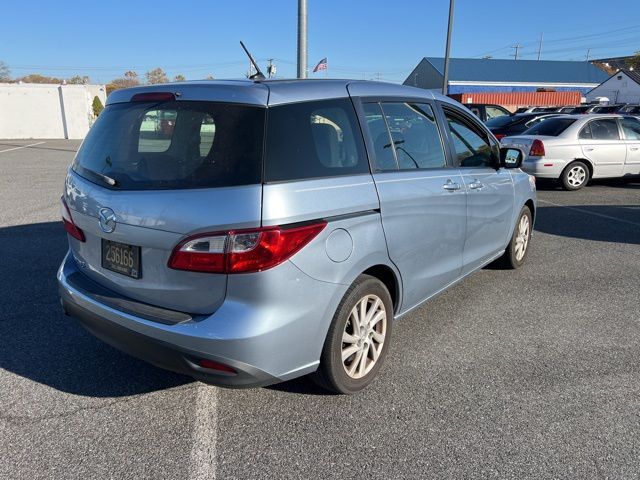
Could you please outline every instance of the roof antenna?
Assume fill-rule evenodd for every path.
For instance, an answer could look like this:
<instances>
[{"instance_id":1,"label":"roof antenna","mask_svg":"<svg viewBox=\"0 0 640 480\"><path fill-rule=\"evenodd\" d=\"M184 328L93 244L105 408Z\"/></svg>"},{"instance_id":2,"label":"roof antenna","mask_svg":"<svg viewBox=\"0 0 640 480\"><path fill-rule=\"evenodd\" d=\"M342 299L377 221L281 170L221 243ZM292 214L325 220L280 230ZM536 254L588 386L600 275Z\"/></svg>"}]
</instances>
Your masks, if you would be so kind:
<instances>
[{"instance_id":1,"label":"roof antenna","mask_svg":"<svg viewBox=\"0 0 640 480\"><path fill-rule=\"evenodd\" d=\"M251 80L262 80L266 79L265 75L263 74L258 65L246 47L242 41L240 41L240 43L243 49L247 55L251 63L257 72L248 78Z\"/></svg>"}]
</instances>

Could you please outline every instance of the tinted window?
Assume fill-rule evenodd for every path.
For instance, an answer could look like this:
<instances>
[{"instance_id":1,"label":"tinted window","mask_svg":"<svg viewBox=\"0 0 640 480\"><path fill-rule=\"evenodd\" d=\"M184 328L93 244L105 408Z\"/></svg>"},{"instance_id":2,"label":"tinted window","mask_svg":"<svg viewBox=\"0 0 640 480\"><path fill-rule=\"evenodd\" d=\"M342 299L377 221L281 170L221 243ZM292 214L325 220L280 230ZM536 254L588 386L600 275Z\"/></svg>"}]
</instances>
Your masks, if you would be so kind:
<instances>
[{"instance_id":1,"label":"tinted window","mask_svg":"<svg viewBox=\"0 0 640 480\"><path fill-rule=\"evenodd\" d=\"M156 103L123 103L110 105L104 110L87 136L74 161L73 168L80 175L110 188L128 190L151 189L172 189L218 187L259 183L261 179L261 161L265 112L263 108L220 103L183 101Z\"/></svg>"},{"instance_id":2,"label":"tinted window","mask_svg":"<svg viewBox=\"0 0 640 480\"><path fill-rule=\"evenodd\" d=\"M476 167L493 166L495 157L491 145L486 137L478 132L472 127L453 115L446 113L447 121L454 145L460 167Z\"/></svg>"},{"instance_id":3,"label":"tinted window","mask_svg":"<svg viewBox=\"0 0 640 480\"><path fill-rule=\"evenodd\" d=\"M617 123L615 119L600 119L598 120L594 120L590 122L580 131L579 138L584 139L607 140L616 140L620 138Z\"/></svg>"},{"instance_id":4,"label":"tinted window","mask_svg":"<svg viewBox=\"0 0 640 480\"><path fill-rule=\"evenodd\" d=\"M545 119L524 132L525 135L534 135L557 136L566 130L569 126L575 122L575 119L569 118L559 118L558 117Z\"/></svg>"},{"instance_id":5,"label":"tinted window","mask_svg":"<svg viewBox=\"0 0 640 480\"><path fill-rule=\"evenodd\" d=\"M640 120L635 119L631 118L623 118L621 121L622 126L626 139L636 140L640 140Z\"/></svg>"},{"instance_id":6,"label":"tinted window","mask_svg":"<svg viewBox=\"0 0 640 480\"><path fill-rule=\"evenodd\" d=\"M368 162L363 152L362 138L351 102L346 98L326 101L308 102L279 106L270 108L268 113L265 167L265 181L282 181L367 173L369 172Z\"/></svg>"},{"instance_id":7,"label":"tinted window","mask_svg":"<svg viewBox=\"0 0 640 480\"><path fill-rule=\"evenodd\" d=\"M398 169L392 145L390 135L379 103L368 103L363 105L367 126L373 143L374 157L374 163L377 171L393 171Z\"/></svg>"},{"instance_id":8,"label":"tinted window","mask_svg":"<svg viewBox=\"0 0 640 480\"><path fill-rule=\"evenodd\" d=\"M444 167L446 163L442 142L431 105L425 104L390 103L383 103L382 106L392 138L398 165L400 169L416 169L439 168Z\"/></svg>"}]
</instances>

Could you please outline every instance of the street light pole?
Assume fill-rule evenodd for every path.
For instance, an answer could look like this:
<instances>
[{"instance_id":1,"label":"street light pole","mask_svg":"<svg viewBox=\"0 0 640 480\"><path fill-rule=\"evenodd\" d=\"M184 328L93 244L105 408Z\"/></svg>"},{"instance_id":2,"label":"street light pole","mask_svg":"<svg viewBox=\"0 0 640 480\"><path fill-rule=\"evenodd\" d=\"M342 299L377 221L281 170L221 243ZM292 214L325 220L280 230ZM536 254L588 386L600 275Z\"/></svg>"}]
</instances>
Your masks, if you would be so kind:
<instances>
[{"instance_id":1,"label":"street light pole","mask_svg":"<svg viewBox=\"0 0 640 480\"><path fill-rule=\"evenodd\" d=\"M444 65L444 74L442 92L445 96L448 92L449 67L450 53L450 48L453 25L454 0L450 0L449 12L448 25L446 45Z\"/></svg>"},{"instance_id":2,"label":"street light pole","mask_svg":"<svg viewBox=\"0 0 640 480\"><path fill-rule=\"evenodd\" d=\"M298 43L297 74L297 78L302 79L307 78L307 0L298 0Z\"/></svg>"}]
</instances>

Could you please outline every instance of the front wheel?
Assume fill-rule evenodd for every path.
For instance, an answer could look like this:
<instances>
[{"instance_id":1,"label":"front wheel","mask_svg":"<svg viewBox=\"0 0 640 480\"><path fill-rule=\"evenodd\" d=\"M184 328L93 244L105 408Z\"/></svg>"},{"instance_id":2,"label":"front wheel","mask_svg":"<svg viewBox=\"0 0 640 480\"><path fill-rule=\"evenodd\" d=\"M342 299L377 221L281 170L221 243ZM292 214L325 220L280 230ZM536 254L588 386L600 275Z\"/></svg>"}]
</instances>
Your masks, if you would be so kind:
<instances>
[{"instance_id":1,"label":"front wheel","mask_svg":"<svg viewBox=\"0 0 640 480\"><path fill-rule=\"evenodd\" d=\"M589 180L589 170L585 163L578 161L576 161L569 164L562 173L560 180L564 189L570 191L577 190L585 186Z\"/></svg>"},{"instance_id":2,"label":"front wheel","mask_svg":"<svg viewBox=\"0 0 640 480\"><path fill-rule=\"evenodd\" d=\"M312 377L320 386L337 393L352 394L361 390L371 383L381 367L388 350L393 316L393 306L391 297L385 285L379 279L366 275L360 275L348 289L337 309L327 335L323 349L319 369Z\"/></svg>"},{"instance_id":3,"label":"front wheel","mask_svg":"<svg viewBox=\"0 0 640 480\"><path fill-rule=\"evenodd\" d=\"M524 262L527 254L531 236L532 228L532 215L529 207L524 206L521 211L519 216L510 242L500 260L501 265L506 268L515 269L520 267Z\"/></svg>"}]
</instances>

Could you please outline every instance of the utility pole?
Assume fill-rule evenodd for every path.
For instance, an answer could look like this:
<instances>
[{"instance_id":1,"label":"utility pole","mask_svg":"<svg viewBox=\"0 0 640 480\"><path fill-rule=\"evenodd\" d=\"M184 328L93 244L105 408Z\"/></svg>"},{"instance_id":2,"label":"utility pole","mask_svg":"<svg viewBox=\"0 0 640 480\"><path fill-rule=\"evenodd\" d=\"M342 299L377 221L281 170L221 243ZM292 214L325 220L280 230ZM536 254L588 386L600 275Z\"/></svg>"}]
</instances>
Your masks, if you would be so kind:
<instances>
[{"instance_id":1,"label":"utility pole","mask_svg":"<svg viewBox=\"0 0 640 480\"><path fill-rule=\"evenodd\" d=\"M448 91L449 71L450 51L451 39L453 24L454 0L450 0L447 35L446 44L444 66L443 79L443 83L442 94L447 95Z\"/></svg>"},{"instance_id":2,"label":"utility pole","mask_svg":"<svg viewBox=\"0 0 640 480\"><path fill-rule=\"evenodd\" d=\"M543 42L543 33L541 33L541 34L538 51L537 60L540 61L541 57L542 46Z\"/></svg>"},{"instance_id":3,"label":"utility pole","mask_svg":"<svg viewBox=\"0 0 640 480\"><path fill-rule=\"evenodd\" d=\"M297 71L297 78L302 79L307 78L307 0L298 0L298 41L297 48L298 46Z\"/></svg>"},{"instance_id":4,"label":"utility pole","mask_svg":"<svg viewBox=\"0 0 640 480\"><path fill-rule=\"evenodd\" d=\"M586 61L589 62L590 58L590 55L591 49L590 47L587 51L586 57Z\"/></svg>"},{"instance_id":5,"label":"utility pole","mask_svg":"<svg viewBox=\"0 0 640 480\"><path fill-rule=\"evenodd\" d=\"M515 49L514 60L517 60L518 58L519 49L522 47L520 44L517 44L511 47Z\"/></svg>"}]
</instances>

